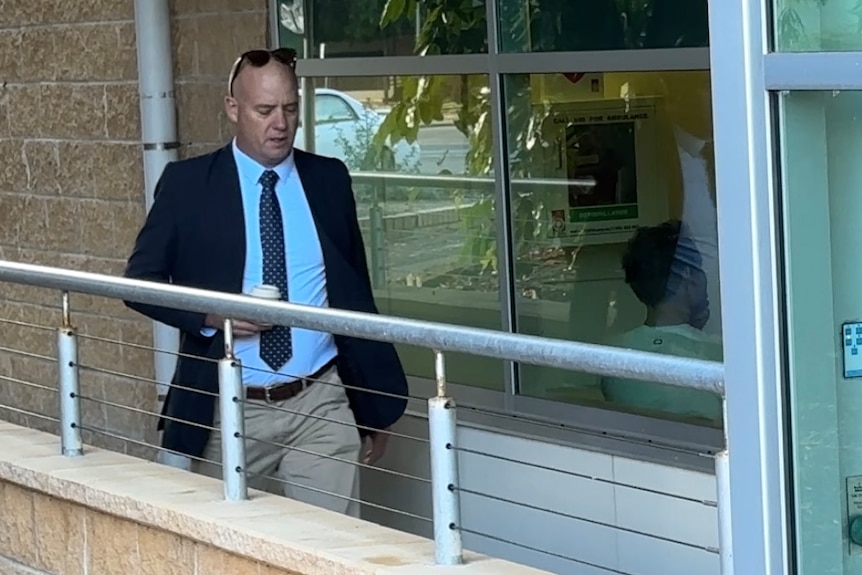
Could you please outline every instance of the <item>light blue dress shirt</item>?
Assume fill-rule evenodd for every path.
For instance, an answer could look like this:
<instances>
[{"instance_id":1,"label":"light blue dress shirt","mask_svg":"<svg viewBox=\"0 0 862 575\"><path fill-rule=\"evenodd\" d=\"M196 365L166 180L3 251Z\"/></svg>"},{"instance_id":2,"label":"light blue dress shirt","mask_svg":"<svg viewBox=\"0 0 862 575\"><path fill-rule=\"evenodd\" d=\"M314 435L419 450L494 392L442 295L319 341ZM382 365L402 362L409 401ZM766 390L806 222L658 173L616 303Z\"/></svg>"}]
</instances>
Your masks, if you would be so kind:
<instances>
[{"instance_id":1,"label":"light blue dress shirt","mask_svg":"<svg viewBox=\"0 0 862 575\"><path fill-rule=\"evenodd\" d=\"M279 176L276 188L284 225L288 281L288 298L291 303L328 307L325 267L317 229L292 155L273 169ZM336 356L337 350L331 334L292 327L293 356L276 374L261 360L259 352L259 336L236 338L235 353L242 363L244 384L250 386L267 386L287 382L313 374ZM243 293L249 293L254 287L263 283L263 260L260 229L259 206L262 187L259 180L266 168L238 149L235 140L232 146L238 172L245 222L246 258L243 276Z\"/></svg>"}]
</instances>

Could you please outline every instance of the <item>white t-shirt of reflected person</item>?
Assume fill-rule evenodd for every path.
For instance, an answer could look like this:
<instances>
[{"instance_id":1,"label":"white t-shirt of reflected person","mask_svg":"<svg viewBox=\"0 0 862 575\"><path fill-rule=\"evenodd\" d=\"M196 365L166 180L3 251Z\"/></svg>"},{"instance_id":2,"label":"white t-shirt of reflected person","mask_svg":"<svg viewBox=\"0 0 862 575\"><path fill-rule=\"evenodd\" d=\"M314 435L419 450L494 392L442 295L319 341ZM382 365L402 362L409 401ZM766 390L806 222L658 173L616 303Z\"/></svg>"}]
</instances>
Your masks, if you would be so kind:
<instances>
[{"instance_id":1,"label":"white t-shirt of reflected person","mask_svg":"<svg viewBox=\"0 0 862 575\"><path fill-rule=\"evenodd\" d=\"M722 401L719 395L705 391L682 388L658 383L620 378L608 377L602 379L601 388L606 400L618 406L687 417L703 418L715 421L722 419ZM722 361L721 339L689 325L676 325L654 326L643 325L615 337L610 344L620 347L674 356L715 361Z\"/></svg>"}]
</instances>

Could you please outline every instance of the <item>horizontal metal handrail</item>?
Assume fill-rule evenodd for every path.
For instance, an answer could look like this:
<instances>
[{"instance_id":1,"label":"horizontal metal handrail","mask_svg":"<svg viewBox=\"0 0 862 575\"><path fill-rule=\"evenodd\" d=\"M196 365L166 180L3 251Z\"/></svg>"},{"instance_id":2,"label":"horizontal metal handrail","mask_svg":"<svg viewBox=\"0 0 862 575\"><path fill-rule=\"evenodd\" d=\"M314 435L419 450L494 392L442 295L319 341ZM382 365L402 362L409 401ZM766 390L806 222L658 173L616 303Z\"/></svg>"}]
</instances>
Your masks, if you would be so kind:
<instances>
[{"instance_id":1,"label":"horizontal metal handrail","mask_svg":"<svg viewBox=\"0 0 862 575\"><path fill-rule=\"evenodd\" d=\"M428 187L443 188L485 187L492 188L496 182L493 177L436 174L410 174L391 172L354 171L349 174L355 183L364 183L383 182L395 185L418 186L424 184ZM567 187L575 185L581 187L594 187L596 183L594 177L585 177L581 178L544 178L514 179L510 182L513 187L520 188L535 186L552 186Z\"/></svg>"},{"instance_id":2,"label":"horizontal metal handrail","mask_svg":"<svg viewBox=\"0 0 862 575\"><path fill-rule=\"evenodd\" d=\"M676 357L595 344L575 342L425 321L256 299L244 295L223 293L52 267L5 261L0 261L0 281L86 294L140 303L297 327L366 339L421 346L441 351L450 351L604 375L644 380L724 394L724 366L718 362Z\"/></svg>"}]
</instances>

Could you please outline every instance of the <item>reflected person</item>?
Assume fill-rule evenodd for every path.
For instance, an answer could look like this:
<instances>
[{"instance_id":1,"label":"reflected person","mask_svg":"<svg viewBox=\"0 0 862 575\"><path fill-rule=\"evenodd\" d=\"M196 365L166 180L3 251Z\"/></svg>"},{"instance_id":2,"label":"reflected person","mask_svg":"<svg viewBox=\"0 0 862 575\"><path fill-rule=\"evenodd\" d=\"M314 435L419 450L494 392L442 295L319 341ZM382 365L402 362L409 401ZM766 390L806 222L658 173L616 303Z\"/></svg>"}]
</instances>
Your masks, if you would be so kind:
<instances>
[{"instance_id":1,"label":"reflected person","mask_svg":"<svg viewBox=\"0 0 862 575\"><path fill-rule=\"evenodd\" d=\"M709 318L710 313L706 282L701 257L694 243L686 237L683 225L678 221L668 221L657 226L640 228L627 244L622 259L625 281L646 308L646 317L642 325L618 336L610 344L620 347L669 355L717 361L722 361L721 339L705 333L703 329ZM691 418L720 421L722 417L722 402L720 396L706 391L694 390L656 383L605 376L601 384L603 394L607 400L618 406Z\"/></svg>"},{"instance_id":2,"label":"reflected person","mask_svg":"<svg viewBox=\"0 0 862 575\"><path fill-rule=\"evenodd\" d=\"M234 140L214 152L167 165L156 187L154 204L140 231L126 269L127 277L232 293L248 293L261 283L277 287L283 300L306 305L376 313L349 173L341 161L304 152L293 147L298 124L299 98L293 50L252 50L238 58L229 76L225 112L235 129ZM359 475L355 462L375 463L386 449L387 429L401 417L406 407L407 380L393 345L295 328L262 325L235 319L236 353L243 367L247 470L252 477L276 476L288 496L350 515L358 515ZM223 317L126 302L133 309L181 331L181 353L160 423L164 449L207 460L220 461L220 435L207 429L217 423L218 374L214 361L224 355ZM211 465L195 464L197 471L220 475ZM360 434L367 436L364 450Z\"/></svg>"}]
</instances>

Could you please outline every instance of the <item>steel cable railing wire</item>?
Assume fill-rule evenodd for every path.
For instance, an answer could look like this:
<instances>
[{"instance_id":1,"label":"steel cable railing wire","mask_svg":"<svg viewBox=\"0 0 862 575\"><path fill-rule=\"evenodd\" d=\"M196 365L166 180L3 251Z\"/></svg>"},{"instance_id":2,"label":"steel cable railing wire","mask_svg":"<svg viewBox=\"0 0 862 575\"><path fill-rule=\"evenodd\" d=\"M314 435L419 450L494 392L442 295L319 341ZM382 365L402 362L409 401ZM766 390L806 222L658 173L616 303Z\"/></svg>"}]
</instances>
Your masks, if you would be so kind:
<instances>
[{"instance_id":1,"label":"steel cable railing wire","mask_svg":"<svg viewBox=\"0 0 862 575\"><path fill-rule=\"evenodd\" d=\"M411 399L426 402L427 398L409 394L403 395L360 387L347 384L343 382L332 382L323 380L318 378L314 379L305 377L307 380L325 385L342 387L347 390L356 391L380 396L401 399ZM274 371L243 365L242 368L245 371L259 373L263 375L275 375ZM298 380L301 376L295 376Z\"/></svg>"},{"instance_id":2,"label":"steel cable railing wire","mask_svg":"<svg viewBox=\"0 0 862 575\"><path fill-rule=\"evenodd\" d=\"M500 460L509 463L556 473L569 476L628 488L642 492L660 495L683 501L700 504L711 507L716 507L716 502L703 500L686 496L665 492L636 485L619 482L586 474L490 453L462 447L454 447L457 451L472 455ZM353 425L348 423L268 403L267 407L272 410L330 422L341 425ZM122 378L127 378L152 383L157 383L154 379L107 369L81 365L81 368ZM149 415L160 416L160 414L137 409L94 398L81 397L84 399L117 408L123 408ZM415 441L427 444L430 440L392 431L384 431L392 437ZM217 394L174 384L168 384L174 387L196 393L217 397ZM375 467L379 471L396 475L401 473ZM421 478L405 474L408 478L424 481L429 481ZM248 438L255 441L265 441L260 439ZM200 426L212 430L212 427ZM363 425L357 427L363 430Z\"/></svg>"},{"instance_id":3,"label":"steel cable railing wire","mask_svg":"<svg viewBox=\"0 0 862 575\"><path fill-rule=\"evenodd\" d=\"M652 438L648 439L606 431L599 431L584 427L544 421L535 417L505 412L467 403L459 403L459 408L489 417L514 421L527 425L552 429L565 429L580 435L603 439L609 439L640 446L646 445L677 453L712 458L714 452L675 445ZM109 338L80 334L80 338L123 346L127 346L148 351L214 363L220 360L177 352L170 350L161 350L149 345L128 343ZM339 385L347 389L389 397L405 397L410 400L425 402L427 398L411 394L403 396L376 390L371 390L354 386L317 379L313 382L325 385ZM255 371L265 375L271 375L273 371L243 365L243 370ZM125 374L128 378L143 379L139 375ZM104 368L88 368L106 373ZM173 385L165 383L154 382L163 385Z\"/></svg>"},{"instance_id":4,"label":"steel cable railing wire","mask_svg":"<svg viewBox=\"0 0 862 575\"><path fill-rule=\"evenodd\" d=\"M0 346L0 353L6 353L32 359L37 359L42 361L46 361L55 362L57 358L49 356L32 352L29 352L3 346Z\"/></svg>"},{"instance_id":5,"label":"steel cable railing wire","mask_svg":"<svg viewBox=\"0 0 862 575\"><path fill-rule=\"evenodd\" d=\"M220 359L210 358L183 353L170 350L162 350L154 347L141 344L128 343L113 339L89 335L79 334L79 338L105 343L131 347L133 348L185 358L203 361L211 363L218 363ZM336 383L317 379L311 380L324 385L337 385L349 390L359 391L365 393L387 397L411 399L424 402L427 398L408 394L404 395L395 394L383 391L364 388L343 383ZM243 365L242 368L245 371L251 371L259 373L263 375L274 375L274 371Z\"/></svg>"},{"instance_id":6,"label":"steel cable railing wire","mask_svg":"<svg viewBox=\"0 0 862 575\"><path fill-rule=\"evenodd\" d=\"M277 448L281 448L340 462L345 463L395 476L412 480L430 485L430 480L414 475L367 464L357 461L352 461L294 446L264 440L246 435L245 440L263 443ZM180 419L128 405L122 404L108 400L91 397L81 394L75 394L79 399L92 403L143 415L162 418L168 421L181 423L210 431L219 432L218 428ZM320 418L329 421L334 421L324 418Z\"/></svg>"},{"instance_id":7,"label":"steel cable railing wire","mask_svg":"<svg viewBox=\"0 0 862 575\"><path fill-rule=\"evenodd\" d=\"M583 479L620 486L647 493L659 495L712 507L716 507L716 502L703 500L644 487L633 484L623 483L586 474L490 453L462 447L454 447L457 451L472 455L500 460L505 462ZM155 379L103 368L83 365L78 365L82 369L122 378L126 378L155 384L159 383ZM269 404L266 406L272 410L330 422L342 425L354 425L345 422L307 413L281 406ZM103 400L81 396L84 399L117 408L124 408L144 414L158 417L160 414L117 404ZM392 437L415 441L427 444L430 440L392 431L383 431ZM166 384L176 388L217 398L218 394L175 384ZM56 389L30 384L35 387L42 387L46 390L55 391ZM390 471L382 468L375 468L385 473ZM356 426L361 429L372 430L363 426ZM204 426L200 426L211 430L215 428ZM421 480L423 479L411 476L410 478ZM253 438L248 438L257 441L263 441ZM240 399L241 403L248 400Z\"/></svg>"},{"instance_id":8,"label":"steel cable railing wire","mask_svg":"<svg viewBox=\"0 0 862 575\"><path fill-rule=\"evenodd\" d=\"M358 424L350 423L299 411L269 403L261 403L269 409L281 412L353 427L365 431L371 431L385 434L390 436L422 443L429 443L428 439L409 435L390 430L380 430ZM105 368L86 365L77 364L80 369L97 373L149 383L166 386L216 398L219 398L217 393L211 392L174 383L160 383L153 378L131 374ZM239 397L239 402L246 403L250 401ZM262 404L256 400L255 404ZM322 382L332 384L332 382Z\"/></svg>"},{"instance_id":9,"label":"steel cable railing wire","mask_svg":"<svg viewBox=\"0 0 862 575\"><path fill-rule=\"evenodd\" d=\"M319 494L324 495L370 507L409 518L420 520L424 522L431 523L432 519L418 514L393 508L388 506L349 496L332 492L305 484L300 483L276 476L262 474L246 473L249 478L259 478L271 481L297 489L310 491Z\"/></svg>"},{"instance_id":10,"label":"steel cable railing wire","mask_svg":"<svg viewBox=\"0 0 862 575\"><path fill-rule=\"evenodd\" d=\"M83 401L87 401L99 405L127 411L134 413L165 419L167 421L175 422L210 431L219 431L216 427L197 423L181 419L151 411L103 399L95 398L76 393L75 396Z\"/></svg>"},{"instance_id":11,"label":"steel cable railing wire","mask_svg":"<svg viewBox=\"0 0 862 575\"><path fill-rule=\"evenodd\" d=\"M78 424L74 426L82 431L86 431L92 434L111 438L120 441L127 442L131 444L171 454L183 458L188 458L194 462L214 465L221 469L222 464L217 461L211 460L162 447L145 441L129 437L116 432L86 424Z\"/></svg>"},{"instance_id":12,"label":"steel cable railing wire","mask_svg":"<svg viewBox=\"0 0 862 575\"><path fill-rule=\"evenodd\" d=\"M126 379L156 385L162 385L190 392L215 398L219 397L218 393L208 391L172 383L162 383L151 377L137 375L110 369L77 363L75 365L81 370L87 371L104 375L109 375L121 379Z\"/></svg>"},{"instance_id":13,"label":"steel cable railing wire","mask_svg":"<svg viewBox=\"0 0 862 575\"><path fill-rule=\"evenodd\" d=\"M246 472L247 477L251 479L255 478L273 481L299 489L305 489L313 492L347 500L399 515L428 522L432 521L426 517L380 504L334 493L312 486L302 484L275 476ZM140 440L128 437L119 433L88 425L77 425L81 430L160 451L164 451L182 457L186 457L196 462L222 467L221 462L174 451ZM324 455L300 448L275 443L251 437L245 436L245 440L262 442L278 447L300 451L309 454L350 464L429 484L430 480L416 476L358 462L347 461L337 457ZM154 413L109 401L78 395L79 399L86 401L148 415L158 415ZM198 426L212 431L216 428L199 425L168 417L172 421L178 421Z\"/></svg>"},{"instance_id":14,"label":"steel cable railing wire","mask_svg":"<svg viewBox=\"0 0 862 575\"><path fill-rule=\"evenodd\" d=\"M430 440L389 430L381 430L354 423L337 420L318 415L300 411L272 404L263 404L269 409L275 411L309 418L345 426L355 427L360 430L378 433L382 433L391 437L395 437L409 440L421 443L428 444ZM242 403L248 403L250 400L238 399Z\"/></svg>"},{"instance_id":15,"label":"steel cable railing wire","mask_svg":"<svg viewBox=\"0 0 862 575\"><path fill-rule=\"evenodd\" d=\"M565 429L584 436L614 440L634 445L647 445L686 455L698 455L709 458L713 456L714 452L686 448L653 439L647 439L606 431L599 431L567 424L547 422L532 416L501 412L493 409L466 403L459 403L459 408L490 417L514 421L527 425L552 429ZM159 353L214 363L218 363L218 359L192 355L169 350L162 350L148 345L123 342L119 340L86 334L79 334L79 338ZM411 394L403 396L376 390L371 390L354 386L317 379L313 382L325 385L340 385L347 389L389 397L405 397L410 400L425 402L427 398ZM165 383L133 374L124 374L103 368L82 365L81 367L102 373L144 381L151 381L159 385L170 386L206 394L207 392L195 390L174 384ZM273 374L271 370L243 366L243 370L250 370L265 374ZM425 441L415 437L403 436L403 438ZM400 435L394 432L389 432L394 438Z\"/></svg>"},{"instance_id":16,"label":"steel cable railing wire","mask_svg":"<svg viewBox=\"0 0 862 575\"><path fill-rule=\"evenodd\" d=\"M631 489L650 494L660 495L679 500L703 505L709 507L717 507L717 502L706 500L670 493L633 484L620 482L583 473L557 468L547 465L520 460L505 456L457 446L451 448L462 453L488 458L536 469L557 473L563 475Z\"/></svg>"},{"instance_id":17,"label":"steel cable railing wire","mask_svg":"<svg viewBox=\"0 0 862 575\"><path fill-rule=\"evenodd\" d=\"M719 550L715 547L696 544L672 538L622 526L612 523L597 520L535 505L507 498L460 487L454 487L450 488L459 492L527 509L551 514L559 517L636 535L658 541L675 544L707 552L713 554L718 554Z\"/></svg>"},{"instance_id":18,"label":"steel cable railing wire","mask_svg":"<svg viewBox=\"0 0 862 575\"><path fill-rule=\"evenodd\" d=\"M257 442L273 447L283 449L317 457L383 473L384 474L411 480L430 485L432 480L411 474L385 468L357 461L353 461L330 455L317 452L296 446L292 446L246 435L241 436L248 441Z\"/></svg>"},{"instance_id":19,"label":"steel cable railing wire","mask_svg":"<svg viewBox=\"0 0 862 575\"><path fill-rule=\"evenodd\" d=\"M6 410L6 411L27 417L31 417L55 423L59 423L60 422L59 418L50 416L4 404L0 404L0 411Z\"/></svg>"},{"instance_id":20,"label":"steel cable railing wire","mask_svg":"<svg viewBox=\"0 0 862 575\"><path fill-rule=\"evenodd\" d=\"M172 350L160 349L150 345L127 342L105 337L89 334L77 333L78 337L83 340L87 340L127 347L178 357L203 361L211 363L218 363L219 359L207 358L208 357L194 355Z\"/></svg>"},{"instance_id":21,"label":"steel cable railing wire","mask_svg":"<svg viewBox=\"0 0 862 575\"><path fill-rule=\"evenodd\" d=\"M653 438L643 438L627 435L621 432L598 430L567 423L546 421L531 415L502 412L494 409L466 403L459 403L457 408L494 418L516 421L522 424L556 430L566 430L579 435L601 439L607 439L633 445L654 447L671 452L686 455L692 455L709 458L715 457L714 451L692 448L688 448Z\"/></svg>"},{"instance_id":22,"label":"steel cable railing wire","mask_svg":"<svg viewBox=\"0 0 862 575\"><path fill-rule=\"evenodd\" d=\"M629 571L623 571L616 568L581 559L576 558L514 541L501 537L452 524L449 528L458 530L461 532L519 548L528 551L596 569L617 575L640 575Z\"/></svg>"},{"instance_id":23,"label":"steel cable railing wire","mask_svg":"<svg viewBox=\"0 0 862 575\"><path fill-rule=\"evenodd\" d=\"M5 410L10 413L25 417L31 417L36 419L53 423L59 423L59 418L14 405L0 403L0 411ZM47 393L55 397L57 396L58 392L57 388L24 380L22 379L6 375L0 375L0 381L6 382L10 384L19 385L25 388ZM10 393L11 398L15 396ZM10 388L6 389L11 392Z\"/></svg>"},{"instance_id":24,"label":"steel cable railing wire","mask_svg":"<svg viewBox=\"0 0 862 575\"><path fill-rule=\"evenodd\" d=\"M9 376L4 375L0 375L0 381L4 381L43 391L46 391L52 393L57 393L58 389L54 387L48 386L41 384L30 382Z\"/></svg>"},{"instance_id":25,"label":"steel cable railing wire","mask_svg":"<svg viewBox=\"0 0 862 575\"><path fill-rule=\"evenodd\" d=\"M4 318L0 318L0 324L13 325L19 327L23 327L36 330L55 332L57 331L57 326L49 326L38 324L17 320L13 320Z\"/></svg>"}]
</instances>

